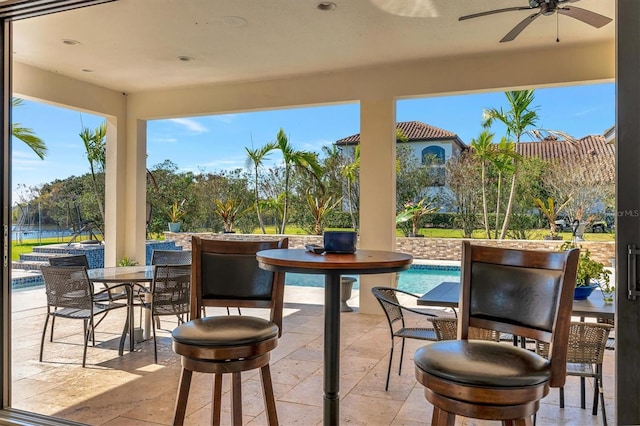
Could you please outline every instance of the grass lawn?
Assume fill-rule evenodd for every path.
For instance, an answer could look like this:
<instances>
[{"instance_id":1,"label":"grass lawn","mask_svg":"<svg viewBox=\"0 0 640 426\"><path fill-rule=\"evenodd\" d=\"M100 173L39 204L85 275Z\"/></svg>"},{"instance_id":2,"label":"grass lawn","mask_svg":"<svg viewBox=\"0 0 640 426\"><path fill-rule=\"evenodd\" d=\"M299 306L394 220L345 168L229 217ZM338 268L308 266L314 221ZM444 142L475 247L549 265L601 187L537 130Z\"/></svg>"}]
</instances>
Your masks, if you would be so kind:
<instances>
[{"instance_id":1,"label":"grass lawn","mask_svg":"<svg viewBox=\"0 0 640 426\"><path fill-rule=\"evenodd\" d=\"M57 244L68 242L71 238L70 236L58 238L59 237L43 238L39 241L36 239L23 239L21 244L16 241L12 241L11 254L12 260L19 260L20 254L33 252L33 247L44 245Z\"/></svg>"}]
</instances>

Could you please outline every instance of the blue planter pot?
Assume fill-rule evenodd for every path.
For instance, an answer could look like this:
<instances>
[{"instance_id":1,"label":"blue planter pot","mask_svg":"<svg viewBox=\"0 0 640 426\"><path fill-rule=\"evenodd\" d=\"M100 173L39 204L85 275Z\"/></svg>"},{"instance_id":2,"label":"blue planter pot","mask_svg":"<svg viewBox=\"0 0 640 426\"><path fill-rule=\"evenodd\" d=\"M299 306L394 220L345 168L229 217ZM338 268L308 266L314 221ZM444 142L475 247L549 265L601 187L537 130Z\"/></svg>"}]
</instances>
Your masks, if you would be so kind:
<instances>
[{"instance_id":1,"label":"blue planter pot","mask_svg":"<svg viewBox=\"0 0 640 426\"><path fill-rule=\"evenodd\" d=\"M169 222L168 225L169 231L172 232L180 232L181 227L181 223L179 222Z\"/></svg>"},{"instance_id":2,"label":"blue planter pot","mask_svg":"<svg viewBox=\"0 0 640 426\"><path fill-rule=\"evenodd\" d=\"M588 298L591 294L597 287L597 285L589 285L591 286L586 286L576 287L574 291L574 300L583 300Z\"/></svg>"}]
</instances>

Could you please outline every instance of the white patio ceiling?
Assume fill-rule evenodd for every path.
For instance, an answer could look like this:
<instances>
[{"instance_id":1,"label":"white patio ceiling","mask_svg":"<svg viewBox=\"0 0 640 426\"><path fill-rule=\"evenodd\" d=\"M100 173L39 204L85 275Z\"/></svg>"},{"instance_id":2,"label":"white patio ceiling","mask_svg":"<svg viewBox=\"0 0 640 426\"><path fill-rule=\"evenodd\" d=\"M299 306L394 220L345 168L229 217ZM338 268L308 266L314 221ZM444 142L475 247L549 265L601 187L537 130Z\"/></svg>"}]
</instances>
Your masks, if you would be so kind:
<instances>
[{"instance_id":1,"label":"white patio ceiling","mask_svg":"<svg viewBox=\"0 0 640 426\"><path fill-rule=\"evenodd\" d=\"M540 16L511 43L498 43L501 38L533 11L515 11L459 22L459 16L492 9L528 5L528 0L334 0L337 6L334 11L319 11L317 0L120 0L114 2L68 12L14 22L14 60L52 72L121 92L132 93L211 84L267 80L376 66L481 54L499 54L544 49L552 50L573 45L613 42L615 35L615 21L599 29L565 16ZM564 5L580 7L615 18L615 0L581 0ZM191 57L193 61L180 61L181 56ZM64 40L74 40L80 44L66 44ZM558 27L560 43L555 42Z\"/></svg>"}]
</instances>

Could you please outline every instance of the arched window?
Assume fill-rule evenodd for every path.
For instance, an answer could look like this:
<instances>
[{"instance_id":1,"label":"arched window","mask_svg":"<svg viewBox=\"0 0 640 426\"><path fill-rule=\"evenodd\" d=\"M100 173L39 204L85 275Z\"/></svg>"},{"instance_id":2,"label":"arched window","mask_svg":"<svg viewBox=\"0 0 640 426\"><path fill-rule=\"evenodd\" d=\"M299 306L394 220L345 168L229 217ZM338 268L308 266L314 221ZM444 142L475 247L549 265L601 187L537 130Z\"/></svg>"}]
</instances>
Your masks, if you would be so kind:
<instances>
[{"instance_id":1,"label":"arched window","mask_svg":"<svg viewBox=\"0 0 640 426\"><path fill-rule=\"evenodd\" d=\"M429 166L433 169L433 186L444 186L446 178L444 166L445 160L445 149L439 146L428 146L422 150L422 165Z\"/></svg>"},{"instance_id":2,"label":"arched window","mask_svg":"<svg viewBox=\"0 0 640 426\"><path fill-rule=\"evenodd\" d=\"M445 152L444 148L437 146L428 146L422 150L422 164L425 165L427 164L432 165L440 164L440 165L445 163Z\"/></svg>"}]
</instances>

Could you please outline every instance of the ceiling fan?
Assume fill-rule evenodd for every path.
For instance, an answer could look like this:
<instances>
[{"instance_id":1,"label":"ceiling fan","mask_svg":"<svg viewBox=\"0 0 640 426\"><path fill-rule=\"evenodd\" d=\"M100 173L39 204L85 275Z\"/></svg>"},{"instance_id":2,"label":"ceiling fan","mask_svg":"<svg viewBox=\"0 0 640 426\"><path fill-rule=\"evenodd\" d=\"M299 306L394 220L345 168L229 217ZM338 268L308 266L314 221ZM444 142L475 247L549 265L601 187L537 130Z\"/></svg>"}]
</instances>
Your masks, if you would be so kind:
<instances>
[{"instance_id":1,"label":"ceiling fan","mask_svg":"<svg viewBox=\"0 0 640 426\"><path fill-rule=\"evenodd\" d=\"M569 5L565 6L560 6L563 4L577 1L579 0L529 0L529 6L513 7L491 10L463 16L458 19L461 21L504 12L540 9L537 12L527 17L519 23L500 40L500 42L508 42L513 40L530 24L541 15L550 16L556 13L568 16L590 25L596 28L600 28L612 21L612 19L597 13L581 8Z\"/></svg>"}]
</instances>

